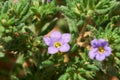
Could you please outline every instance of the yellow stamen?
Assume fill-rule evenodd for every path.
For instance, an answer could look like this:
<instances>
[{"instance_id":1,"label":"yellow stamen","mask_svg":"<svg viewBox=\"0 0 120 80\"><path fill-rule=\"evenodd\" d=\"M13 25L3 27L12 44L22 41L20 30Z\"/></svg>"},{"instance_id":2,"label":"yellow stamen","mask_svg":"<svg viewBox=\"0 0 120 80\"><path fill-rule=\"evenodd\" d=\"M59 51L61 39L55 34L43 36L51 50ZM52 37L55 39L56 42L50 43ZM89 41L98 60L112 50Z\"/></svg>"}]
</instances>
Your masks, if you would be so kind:
<instances>
[{"instance_id":1,"label":"yellow stamen","mask_svg":"<svg viewBox=\"0 0 120 80\"><path fill-rule=\"evenodd\" d=\"M99 47L98 50L100 54L103 54L105 50L103 47Z\"/></svg>"},{"instance_id":2,"label":"yellow stamen","mask_svg":"<svg viewBox=\"0 0 120 80\"><path fill-rule=\"evenodd\" d=\"M61 42L55 42L54 45L54 47L59 48L63 45L62 44Z\"/></svg>"}]
</instances>

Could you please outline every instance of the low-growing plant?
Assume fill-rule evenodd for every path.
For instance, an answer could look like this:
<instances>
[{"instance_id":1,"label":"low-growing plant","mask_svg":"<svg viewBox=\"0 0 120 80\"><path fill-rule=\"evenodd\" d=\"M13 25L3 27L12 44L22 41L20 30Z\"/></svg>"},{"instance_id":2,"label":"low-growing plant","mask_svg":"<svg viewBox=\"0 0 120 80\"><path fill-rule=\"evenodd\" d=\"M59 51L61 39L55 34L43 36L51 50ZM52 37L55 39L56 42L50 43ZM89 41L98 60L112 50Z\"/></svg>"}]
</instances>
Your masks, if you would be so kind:
<instances>
[{"instance_id":1,"label":"low-growing plant","mask_svg":"<svg viewBox=\"0 0 120 80\"><path fill-rule=\"evenodd\" d=\"M119 80L120 78L120 0L0 0L0 80Z\"/></svg>"}]
</instances>

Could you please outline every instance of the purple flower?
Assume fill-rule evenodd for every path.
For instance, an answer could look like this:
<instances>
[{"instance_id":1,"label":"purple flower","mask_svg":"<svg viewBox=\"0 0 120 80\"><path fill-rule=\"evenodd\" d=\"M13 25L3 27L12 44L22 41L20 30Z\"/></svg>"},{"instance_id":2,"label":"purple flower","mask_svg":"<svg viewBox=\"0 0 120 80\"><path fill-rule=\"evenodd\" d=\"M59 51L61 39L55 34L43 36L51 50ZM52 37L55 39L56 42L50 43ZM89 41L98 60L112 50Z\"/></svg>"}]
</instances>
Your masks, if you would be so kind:
<instances>
[{"instance_id":1,"label":"purple flower","mask_svg":"<svg viewBox=\"0 0 120 80\"><path fill-rule=\"evenodd\" d=\"M89 52L89 56L91 60L92 59L96 58L96 60L101 61L102 61L108 56L110 56L112 49L108 46L108 42L106 40L102 39L96 40L98 39L95 39L91 41L91 44L92 48Z\"/></svg>"},{"instance_id":2,"label":"purple flower","mask_svg":"<svg viewBox=\"0 0 120 80\"><path fill-rule=\"evenodd\" d=\"M61 34L60 32L56 31L52 32L50 35L50 37L43 37L43 39L45 43L45 44L49 46L48 49L48 53L50 54L54 54L60 51L61 52L68 52L70 48L69 43L68 45L69 40L70 42L71 36L69 33Z\"/></svg>"}]
</instances>

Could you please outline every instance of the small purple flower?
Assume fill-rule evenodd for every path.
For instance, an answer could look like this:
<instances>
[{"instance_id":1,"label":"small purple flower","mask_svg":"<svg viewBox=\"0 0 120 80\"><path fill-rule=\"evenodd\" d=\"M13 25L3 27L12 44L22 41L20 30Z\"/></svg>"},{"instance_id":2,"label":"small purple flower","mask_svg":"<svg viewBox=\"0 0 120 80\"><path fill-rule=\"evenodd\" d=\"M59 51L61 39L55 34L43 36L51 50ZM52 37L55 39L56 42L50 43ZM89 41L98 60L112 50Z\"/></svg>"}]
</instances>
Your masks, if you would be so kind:
<instances>
[{"instance_id":1,"label":"small purple flower","mask_svg":"<svg viewBox=\"0 0 120 80\"><path fill-rule=\"evenodd\" d=\"M108 56L110 56L112 49L108 46L108 42L106 40L102 39L96 40L98 39L95 39L91 41L91 44L92 48L89 52L89 56L91 60L92 59L96 58L96 60L101 61L102 61Z\"/></svg>"},{"instance_id":2,"label":"small purple flower","mask_svg":"<svg viewBox=\"0 0 120 80\"><path fill-rule=\"evenodd\" d=\"M54 54L60 51L61 52L68 52L70 48L69 44L67 43L70 41L71 37L72 36L68 33L62 34L58 31L55 31L51 33L50 36L51 37L43 37L43 41L44 39L45 44L49 46L48 49L48 53L50 54Z\"/></svg>"}]
</instances>

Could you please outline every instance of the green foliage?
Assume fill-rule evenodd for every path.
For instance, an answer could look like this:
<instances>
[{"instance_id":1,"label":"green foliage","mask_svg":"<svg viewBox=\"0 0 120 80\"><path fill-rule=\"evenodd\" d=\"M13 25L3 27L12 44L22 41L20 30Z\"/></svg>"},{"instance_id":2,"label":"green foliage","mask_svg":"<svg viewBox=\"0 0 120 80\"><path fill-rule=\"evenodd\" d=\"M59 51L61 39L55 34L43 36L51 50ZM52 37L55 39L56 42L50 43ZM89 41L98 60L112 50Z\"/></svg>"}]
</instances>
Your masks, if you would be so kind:
<instances>
[{"instance_id":1,"label":"green foliage","mask_svg":"<svg viewBox=\"0 0 120 80\"><path fill-rule=\"evenodd\" d=\"M0 58L3 57L4 57L4 53L0 52Z\"/></svg>"},{"instance_id":2,"label":"green foliage","mask_svg":"<svg viewBox=\"0 0 120 80\"><path fill-rule=\"evenodd\" d=\"M47 2L47 0L42 4L42 0L18 0L18 2L13 0L0 0L0 61L0 79L6 78L2 80L98 80L103 80L108 79L112 76L116 76L120 79L120 1L112 0L62 0L64 1L58 0L52 0L51 2ZM53 55L48 54L48 48L45 44L43 40L43 36L48 36L51 34L48 32L56 30L57 27L61 32L70 33L71 35L70 47L71 47L70 51L65 53L57 53ZM95 38L99 39L102 38L108 41L109 45L112 49L112 54L103 61L102 62L95 60L91 60L88 55L90 48L90 41ZM10 68L5 69L8 64ZM89 34L86 33L89 32Z\"/></svg>"}]
</instances>

